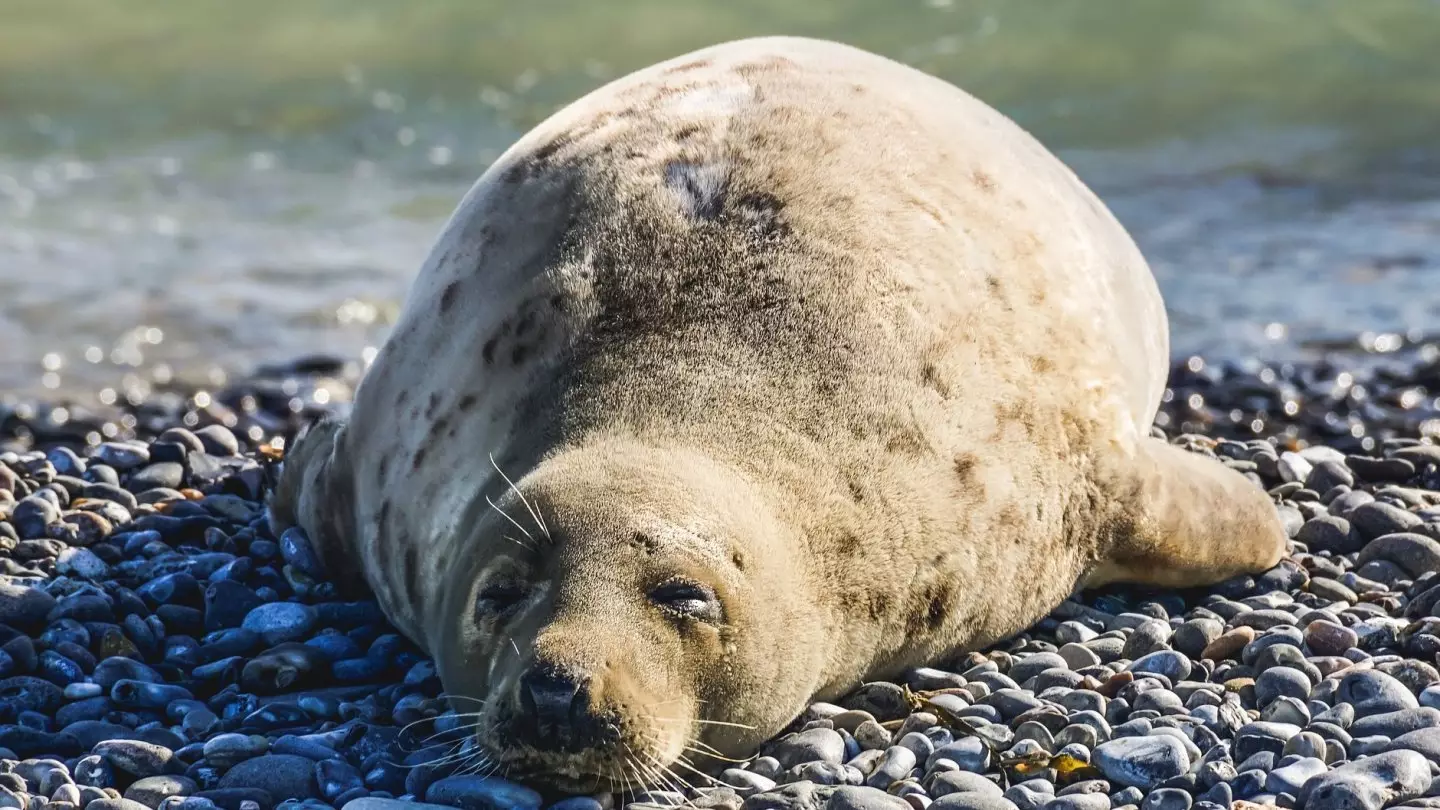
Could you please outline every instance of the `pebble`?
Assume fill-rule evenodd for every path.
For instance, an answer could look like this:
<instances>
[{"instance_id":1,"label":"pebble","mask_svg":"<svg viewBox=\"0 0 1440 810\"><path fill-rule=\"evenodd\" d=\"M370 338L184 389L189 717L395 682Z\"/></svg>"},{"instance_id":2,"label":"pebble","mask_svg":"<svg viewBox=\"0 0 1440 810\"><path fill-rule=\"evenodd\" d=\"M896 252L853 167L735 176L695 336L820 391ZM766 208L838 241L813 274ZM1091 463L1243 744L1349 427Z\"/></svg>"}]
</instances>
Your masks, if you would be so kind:
<instances>
[{"instance_id":1,"label":"pebble","mask_svg":"<svg viewBox=\"0 0 1440 810\"><path fill-rule=\"evenodd\" d=\"M430 785L425 794L425 801L473 810L539 810L542 803L542 797L532 789L498 778L488 778L475 775L446 777Z\"/></svg>"},{"instance_id":2,"label":"pebble","mask_svg":"<svg viewBox=\"0 0 1440 810\"><path fill-rule=\"evenodd\" d=\"M1303 810L1377 810L1421 796L1431 784L1430 765L1421 754L1411 751L1391 751L1343 764L1306 782L1297 796Z\"/></svg>"},{"instance_id":3,"label":"pebble","mask_svg":"<svg viewBox=\"0 0 1440 810\"><path fill-rule=\"evenodd\" d=\"M236 764L220 777L217 786L222 789L231 788L247 788L263 790L274 797L301 798L315 796L317 789L314 761L300 756L281 754L265 754Z\"/></svg>"},{"instance_id":4,"label":"pebble","mask_svg":"<svg viewBox=\"0 0 1440 810\"><path fill-rule=\"evenodd\" d=\"M314 627L316 620L315 609L308 605L292 602L277 602L257 606L248 612L241 623L241 628L259 634L267 644L273 645L288 641L298 641L304 639Z\"/></svg>"},{"instance_id":5,"label":"pebble","mask_svg":"<svg viewBox=\"0 0 1440 810\"><path fill-rule=\"evenodd\" d=\"M1149 789L1164 781L1186 773L1190 767L1190 757L1181 741L1169 736L1120 737L1101 744L1093 751L1094 763L1111 782L1121 785Z\"/></svg>"}]
</instances>

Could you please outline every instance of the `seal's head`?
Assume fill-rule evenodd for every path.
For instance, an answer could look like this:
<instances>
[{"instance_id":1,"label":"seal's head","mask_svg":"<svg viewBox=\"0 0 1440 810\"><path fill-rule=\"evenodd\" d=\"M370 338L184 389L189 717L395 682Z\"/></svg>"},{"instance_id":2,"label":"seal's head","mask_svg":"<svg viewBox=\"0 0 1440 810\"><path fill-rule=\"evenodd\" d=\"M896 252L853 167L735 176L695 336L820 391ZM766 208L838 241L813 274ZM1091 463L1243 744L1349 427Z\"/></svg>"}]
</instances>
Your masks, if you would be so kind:
<instances>
[{"instance_id":1,"label":"seal's head","mask_svg":"<svg viewBox=\"0 0 1440 810\"><path fill-rule=\"evenodd\" d=\"M513 778L571 792L697 783L701 761L745 753L790 722L816 688L824 650L814 608L806 604L805 572L780 536L789 530L772 502L740 474L696 452L608 443L554 455L518 481L471 530L469 565L456 567L427 630L445 688L454 695L483 701L483 708L457 701L458 711L472 712L477 744L491 763Z\"/></svg>"}]
</instances>

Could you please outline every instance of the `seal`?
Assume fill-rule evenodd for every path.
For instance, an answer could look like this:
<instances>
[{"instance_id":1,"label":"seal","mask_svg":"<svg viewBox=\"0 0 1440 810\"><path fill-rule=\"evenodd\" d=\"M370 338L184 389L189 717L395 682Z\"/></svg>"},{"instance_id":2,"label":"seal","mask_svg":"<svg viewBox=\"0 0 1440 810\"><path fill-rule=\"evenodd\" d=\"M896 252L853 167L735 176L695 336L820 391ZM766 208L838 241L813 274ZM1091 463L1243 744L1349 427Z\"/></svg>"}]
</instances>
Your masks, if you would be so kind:
<instances>
[{"instance_id":1,"label":"seal","mask_svg":"<svg viewBox=\"0 0 1440 810\"><path fill-rule=\"evenodd\" d=\"M394 624L434 657L447 693L474 699L476 754L514 778L569 791L672 784L721 757L746 757L810 704L1021 632L1077 589L1121 580L1186 587L1271 568L1285 552L1286 536L1270 498L1238 472L1149 435L1168 367L1168 328L1161 296L1143 257L1117 220L1068 168L1015 123L951 84L886 58L833 42L769 36L717 45L635 72L580 98L525 134L479 178L443 229L345 419L323 423L300 439L287 459L270 513L276 531L301 526L333 577L367 585Z\"/></svg>"}]
</instances>

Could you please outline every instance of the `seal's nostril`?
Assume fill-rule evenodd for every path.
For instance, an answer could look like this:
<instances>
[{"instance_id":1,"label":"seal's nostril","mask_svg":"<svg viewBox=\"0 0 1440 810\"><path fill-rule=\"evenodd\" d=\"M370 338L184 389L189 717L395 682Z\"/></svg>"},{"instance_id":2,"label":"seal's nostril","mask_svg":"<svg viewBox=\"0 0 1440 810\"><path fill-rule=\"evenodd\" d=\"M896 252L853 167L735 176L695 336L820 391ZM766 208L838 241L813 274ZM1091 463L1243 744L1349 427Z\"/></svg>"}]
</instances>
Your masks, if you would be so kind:
<instances>
[{"instance_id":1,"label":"seal's nostril","mask_svg":"<svg viewBox=\"0 0 1440 810\"><path fill-rule=\"evenodd\" d=\"M578 695L582 687L574 678L553 670L530 670L521 679L521 697L524 708L538 719L554 723L568 723Z\"/></svg>"}]
</instances>

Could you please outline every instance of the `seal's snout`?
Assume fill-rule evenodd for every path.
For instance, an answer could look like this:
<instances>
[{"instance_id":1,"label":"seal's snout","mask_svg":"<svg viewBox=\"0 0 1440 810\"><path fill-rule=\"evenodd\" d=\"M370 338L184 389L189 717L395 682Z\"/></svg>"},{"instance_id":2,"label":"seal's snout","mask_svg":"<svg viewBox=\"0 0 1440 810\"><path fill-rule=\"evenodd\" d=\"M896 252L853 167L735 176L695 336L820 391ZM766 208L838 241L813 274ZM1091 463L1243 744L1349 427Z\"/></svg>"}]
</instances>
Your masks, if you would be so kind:
<instances>
[{"instance_id":1,"label":"seal's snout","mask_svg":"<svg viewBox=\"0 0 1440 810\"><path fill-rule=\"evenodd\" d=\"M594 749L614 741L608 731L613 730L595 706L592 678L582 673L541 663L532 667L521 676L517 685L518 711L513 722L515 736L531 748L552 753L574 753Z\"/></svg>"}]
</instances>

